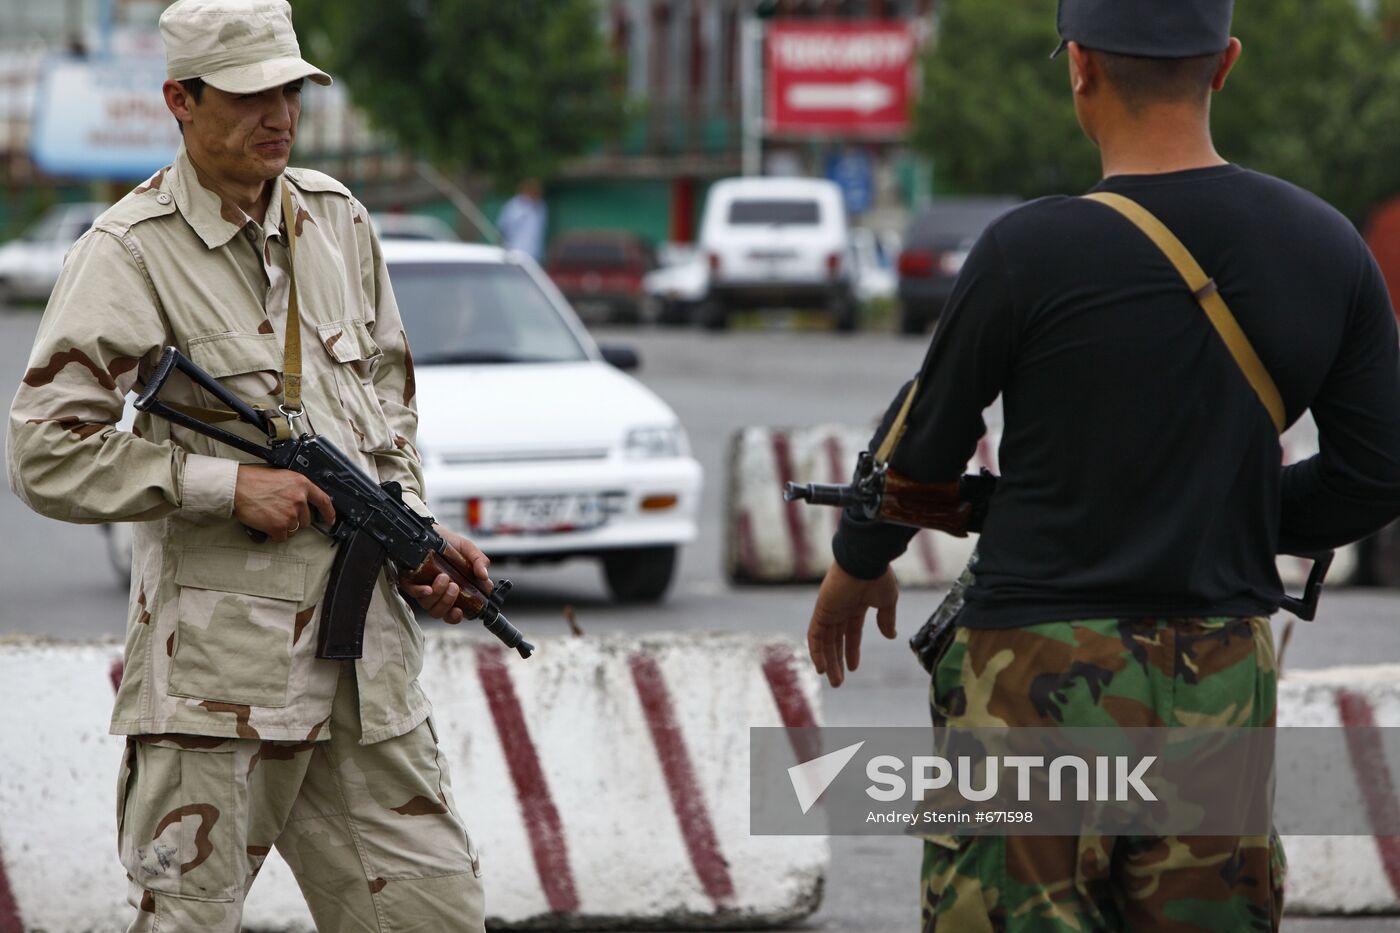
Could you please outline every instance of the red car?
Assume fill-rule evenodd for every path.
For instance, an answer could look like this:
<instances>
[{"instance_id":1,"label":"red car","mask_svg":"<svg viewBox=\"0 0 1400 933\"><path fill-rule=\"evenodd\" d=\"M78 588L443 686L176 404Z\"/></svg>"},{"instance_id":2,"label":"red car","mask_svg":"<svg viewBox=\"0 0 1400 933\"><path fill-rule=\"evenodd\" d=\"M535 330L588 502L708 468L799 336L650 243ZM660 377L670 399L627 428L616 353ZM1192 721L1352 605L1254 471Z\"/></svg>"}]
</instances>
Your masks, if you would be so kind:
<instances>
[{"instance_id":1,"label":"red car","mask_svg":"<svg viewBox=\"0 0 1400 933\"><path fill-rule=\"evenodd\" d=\"M556 236L551 243L546 262L546 272L585 320L617 320L635 323L641 321L644 301L643 277L656 266L651 248L635 235L625 231L598 230L594 231L570 231Z\"/></svg>"}]
</instances>

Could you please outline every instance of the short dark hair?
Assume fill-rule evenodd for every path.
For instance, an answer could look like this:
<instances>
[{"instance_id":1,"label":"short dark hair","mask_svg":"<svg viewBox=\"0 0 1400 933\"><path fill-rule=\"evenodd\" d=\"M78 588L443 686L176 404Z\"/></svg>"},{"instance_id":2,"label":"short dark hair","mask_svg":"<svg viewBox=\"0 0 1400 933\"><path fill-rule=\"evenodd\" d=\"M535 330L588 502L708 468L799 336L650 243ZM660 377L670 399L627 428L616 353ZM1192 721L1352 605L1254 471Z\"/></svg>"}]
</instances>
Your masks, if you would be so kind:
<instances>
[{"instance_id":1,"label":"short dark hair","mask_svg":"<svg viewBox=\"0 0 1400 933\"><path fill-rule=\"evenodd\" d=\"M1134 110L1155 104L1192 103L1206 100L1211 83L1221 64L1223 52L1185 58L1154 58L1125 55L1094 50L1109 83L1128 107Z\"/></svg>"},{"instance_id":2,"label":"short dark hair","mask_svg":"<svg viewBox=\"0 0 1400 933\"><path fill-rule=\"evenodd\" d=\"M193 98L196 103L202 102L202 96L207 85L203 79L199 77L180 80L179 83L189 95Z\"/></svg>"}]
</instances>

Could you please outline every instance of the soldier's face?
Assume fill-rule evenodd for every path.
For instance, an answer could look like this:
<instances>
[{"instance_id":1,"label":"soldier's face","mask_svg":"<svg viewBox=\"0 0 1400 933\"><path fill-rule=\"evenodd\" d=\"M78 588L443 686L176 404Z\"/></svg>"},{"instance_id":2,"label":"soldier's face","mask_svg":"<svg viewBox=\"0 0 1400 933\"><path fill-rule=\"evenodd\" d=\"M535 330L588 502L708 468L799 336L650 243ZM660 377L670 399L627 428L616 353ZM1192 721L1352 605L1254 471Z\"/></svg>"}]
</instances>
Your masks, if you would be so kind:
<instances>
[{"instance_id":1,"label":"soldier's face","mask_svg":"<svg viewBox=\"0 0 1400 933\"><path fill-rule=\"evenodd\" d=\"M185 145L200 168L220 180L241 185L257 184L278 177L287 166L296 133L301 107L301 80L254 94L234 95L206 85L200 102L189 101L189 120L183 124Z\"/></svg>"}]
</instances>

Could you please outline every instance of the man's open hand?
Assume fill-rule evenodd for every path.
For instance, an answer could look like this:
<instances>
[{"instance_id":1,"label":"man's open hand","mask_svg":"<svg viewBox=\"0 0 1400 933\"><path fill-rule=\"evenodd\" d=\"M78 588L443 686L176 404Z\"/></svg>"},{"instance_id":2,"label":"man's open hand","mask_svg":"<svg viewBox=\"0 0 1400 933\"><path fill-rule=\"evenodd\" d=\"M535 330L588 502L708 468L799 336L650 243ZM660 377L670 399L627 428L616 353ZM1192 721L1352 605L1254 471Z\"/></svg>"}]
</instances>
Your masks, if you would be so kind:
<instances>
[{"instance_id":1,"label":"man's open hand","mask_svg":"<svg viewBox=\"0 0 1400 933\"><path fill-rule=\"evenodd\" d=\"M475 578L475 585L487 596L494 588L489 576L490 560L471 540L440 525L434 525L435 529L447 543L447 560L466 576ZM446 574L439 574L432 585L409 585L406 590L430 616L441 619L450 624L456 624L463 619L463 611L453 607L461 590Z\"/></svg>"},{"instance_id":2,"label":"man's open hand","mask_svg":"<svg viewBox=\"0 0 1400 933\"><path fill-rule=\"evenodd\" d=\"M833 563L822 584L809 626L808 637L809 653L818 674L825 674L833 687L839 687L844 680L846 668L855 671L859 665L862 631L867 611L872 608L877 609L877 623L882 634L890 640L896 637L896 605L898 597L898 584L891 569L875 580L863 580L852 576Z\"/></svg>"},{"instance_id":3,"label":"man's open hand","mask_svg":"<svg viewBox=\"0 0 1400 933\"><path fill-rule=\"evenodd\" d=\"M327 526L335 523L334 506L329 496L307 478L293 471L252 464L242 464L238 466L234 500L234 517L245 526L263 533L272 541L285 542L293 534L311 527L313 507Z\"/></svg>"}]
</instances>

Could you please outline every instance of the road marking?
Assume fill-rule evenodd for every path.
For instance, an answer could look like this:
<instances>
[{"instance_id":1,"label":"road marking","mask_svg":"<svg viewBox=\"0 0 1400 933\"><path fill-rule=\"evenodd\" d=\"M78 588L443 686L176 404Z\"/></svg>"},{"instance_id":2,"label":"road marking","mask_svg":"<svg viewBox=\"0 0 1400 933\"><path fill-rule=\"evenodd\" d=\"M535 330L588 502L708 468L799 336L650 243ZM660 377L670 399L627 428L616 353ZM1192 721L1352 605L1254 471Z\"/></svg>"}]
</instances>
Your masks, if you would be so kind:
<instances>
[{"instance_id":1,"label":"road marking","mask_svg":"<svg viewBox=\"0 0 1400 933\"><path fill-rule=\"evenodd\" d=\"M489 705L496 730L515 788L528 834L533 859L541 885L551 910L555 912L577 912L579 900L568 856L568 848L559 813L542 770L536 747L529 733L523 710L511 680L504 647L485 645L477 649L478 674Z\"/></svg>"},{"instance_id":2,"label":"road marking","mask_svg":"<svg viewBox=\"0 0 1400 933\"><path fill-rule=\"evenodd\" d=\"M718 909L732 905L735 893L727 862L721 852L711 817L682 733L675 715L674 706L659 665L650 655L634 654L629 660L632 676L647 722L691 862L705 892Z\"/></svg>"}]
</instances>

